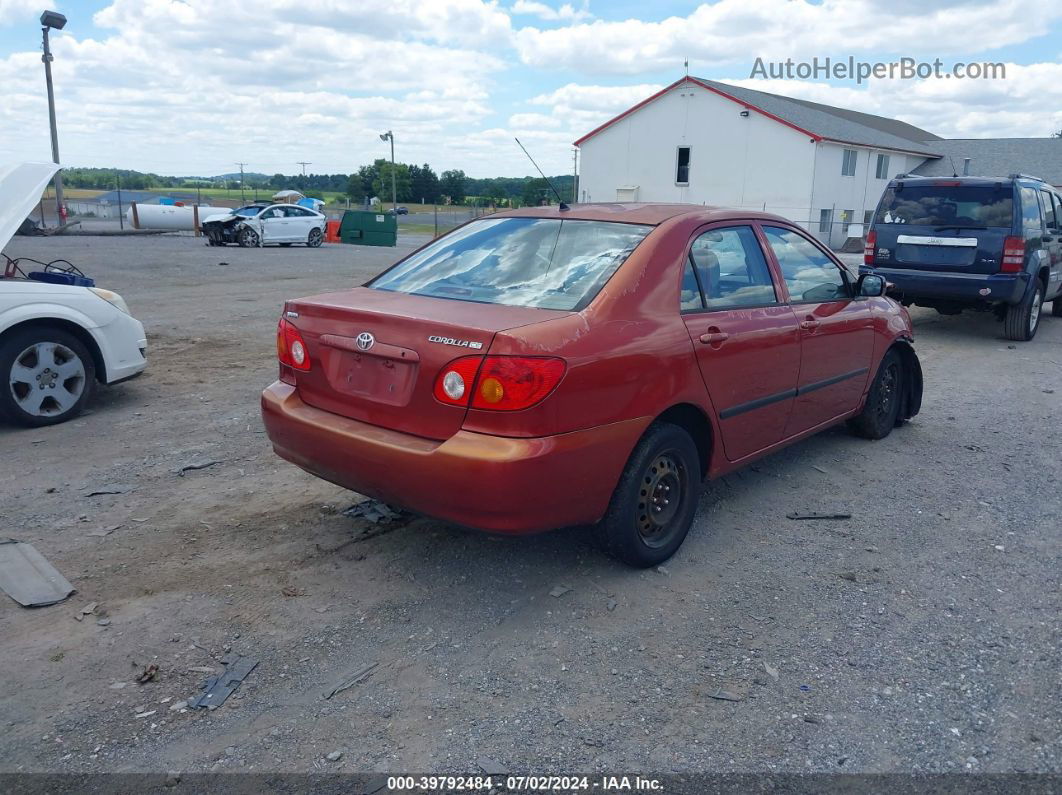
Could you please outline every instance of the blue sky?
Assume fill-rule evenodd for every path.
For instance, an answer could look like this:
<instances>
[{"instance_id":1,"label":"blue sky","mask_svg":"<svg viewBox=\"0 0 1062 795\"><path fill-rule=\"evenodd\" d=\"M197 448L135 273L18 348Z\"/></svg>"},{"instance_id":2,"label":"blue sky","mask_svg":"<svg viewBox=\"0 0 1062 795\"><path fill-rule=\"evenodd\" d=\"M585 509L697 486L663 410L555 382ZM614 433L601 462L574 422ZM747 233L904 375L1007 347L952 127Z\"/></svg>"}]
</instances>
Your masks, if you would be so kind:
<instances>
[{"instance_id":1,"label":"blue sky","mask_svg":"<svg viewBox=\"0 0 1062 795\"><path fill-rule=\"evenodd\" d=\"M680 76L687 56L692 74L900 118L947 137L1045 136L1062 127L1062 8L1043 0L939 1L930 8L921 0L718 0L714 3L523 0L394 0L382 5L331 0L257 0L251 5L195 0L59 0L51 6L67 14L70 23L54 40L61 155L66 165L118 166L178 174L210 174L233 170L238 159L255 171L293 173L299 160L312 160L311 171L347 172L386 153L376 133L394 129L399 160L463 169L474 176L527 174L531 169L511 139L517 134L550 173L571 169L572 140ZM0 124L0 159L50 159L37 19L43 7L33 0L0 0L0 78L7 94ZM749 81L753 61L849 57L874 62L906 56L922 60L1005 62L1005 81L881 80L865 85L839 81Z\"/></svg>"}]
</instances>

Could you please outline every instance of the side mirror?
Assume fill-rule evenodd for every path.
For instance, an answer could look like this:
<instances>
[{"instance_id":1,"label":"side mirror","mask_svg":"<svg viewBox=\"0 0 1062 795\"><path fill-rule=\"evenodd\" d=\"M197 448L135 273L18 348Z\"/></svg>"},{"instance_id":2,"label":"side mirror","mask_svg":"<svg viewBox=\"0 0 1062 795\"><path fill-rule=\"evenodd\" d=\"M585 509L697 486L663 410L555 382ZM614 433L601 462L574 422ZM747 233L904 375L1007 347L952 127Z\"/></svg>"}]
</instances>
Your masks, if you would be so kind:
<instances>
[{"instance_id":1,"label":"side mirror","mask_svg":"<svg viewBox=\"0 0 1062 795\"><path fill-rule=\"evenodd\" d=\"M861 274L857 283L857 294L862 297L879 297L885 295L886 291L888 285L883 277L875 274Z\"/></svg>"}]
</instances>

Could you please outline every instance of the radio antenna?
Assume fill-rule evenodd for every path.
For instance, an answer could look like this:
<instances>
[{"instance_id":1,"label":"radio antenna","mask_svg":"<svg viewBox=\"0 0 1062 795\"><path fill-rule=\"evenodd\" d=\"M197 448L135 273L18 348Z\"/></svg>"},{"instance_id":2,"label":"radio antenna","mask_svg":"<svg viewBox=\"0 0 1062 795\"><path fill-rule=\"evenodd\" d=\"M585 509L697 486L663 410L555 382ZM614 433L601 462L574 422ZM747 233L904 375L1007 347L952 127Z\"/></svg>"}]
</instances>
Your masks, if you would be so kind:
<instances>
[{"instance_id":1,"label":"radio antenna","mask_svg":"<svg viewBox=\"0 0 1062 795\"><path fill-rule=\"evenodd\" d=\"M563 201L559 192L552 182L545 175L517 137L514 139L534 166L539 172L542 177L547 183L557 197L559 204L559 209L563 211L571 208Z\"/></svg>"}]
</instances>

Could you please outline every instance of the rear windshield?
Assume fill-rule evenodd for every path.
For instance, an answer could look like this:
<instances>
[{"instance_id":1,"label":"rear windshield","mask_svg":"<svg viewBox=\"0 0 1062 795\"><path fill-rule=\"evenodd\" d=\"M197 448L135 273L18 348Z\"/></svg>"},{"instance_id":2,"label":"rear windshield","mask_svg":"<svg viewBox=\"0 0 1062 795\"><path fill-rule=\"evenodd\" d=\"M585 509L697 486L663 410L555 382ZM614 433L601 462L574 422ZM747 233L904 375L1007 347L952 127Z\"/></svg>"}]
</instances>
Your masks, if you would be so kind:
<instances>
[{"instance_id":1,"label":"rear windshield","mask_svg":"<svg viewBox=\"0 0 1062 795\"><path fill-rule=\"evenodd\" d=\"M436 241L369 283L370 288L475 302L575 311L586 306L653 227L598 221L520 218L476 220Z\"/></svg>"},{"instance_id":2,"label":"rear windshield","mask_svg":"<svg viewBox=\"0 0 1062 795\"><path fill-rule=\"evenodd\" d=\"M888 188L883 197L875 219L875 224L906 224L924 226L969 228L1011 227L1013 223L1013 191L1009 185L921 185L917 186L905 185L902 189Z\"/></svg>"}]
</instances>

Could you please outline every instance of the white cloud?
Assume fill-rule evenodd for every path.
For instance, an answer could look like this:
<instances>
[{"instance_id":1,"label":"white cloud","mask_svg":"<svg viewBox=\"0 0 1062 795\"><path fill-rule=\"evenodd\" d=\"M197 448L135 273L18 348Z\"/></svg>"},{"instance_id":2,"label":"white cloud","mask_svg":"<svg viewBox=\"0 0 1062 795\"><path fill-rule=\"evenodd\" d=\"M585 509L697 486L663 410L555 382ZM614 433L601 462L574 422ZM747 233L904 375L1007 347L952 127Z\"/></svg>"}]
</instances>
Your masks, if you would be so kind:
<instances>
[{"instance_id":1,"label":"white cloud","mask_svg":"<svg viewBox=\"0 0 1062 795\"><path fill-rule=\"evenodd\" d=\"M580 8L575 8L571 3L566 3L557 8L551 6L544 3L531 0L516 0L510 10L514 15L523 15L534 16L546 21L580 21L592 18L587 0L584 0Z\"/></svg>"},{"instance_id":2,"label":"white cloud","mask_svg":"<svg viewBox=\"0 0 1062 795\"><path fill-rule=\"evenodd\" d=\"M23 18L31 19L39 16L43 9L39 0L0 0L0 27L22 21Z\"/></svg>"},{"instance_id":3,"label":"white cloud","mask_svg":"<svg viewBox=\"0 0 1062 795\"><path fill-rule=\"evenodd\" d=\"M624 20L591 22L550 29L524 27L516 33L516 47L524 64L540 67L574 69L589 74L634 74L663 69L679 70L685 57L702 66L754 62L757 55L769 60L875 53L945 55L970 52L972 48L996 48L1026 41L1047 32L1051 23L1062 16L1062 4L1045 4L1037 0L988 0L928 7L922 2L879 3L868 0L824 0L820 4L802 0L781 3L776 0L721 0L713 4L702 4L686 17L673 16L661 21Z\"/></svg>"}]
</instances>

